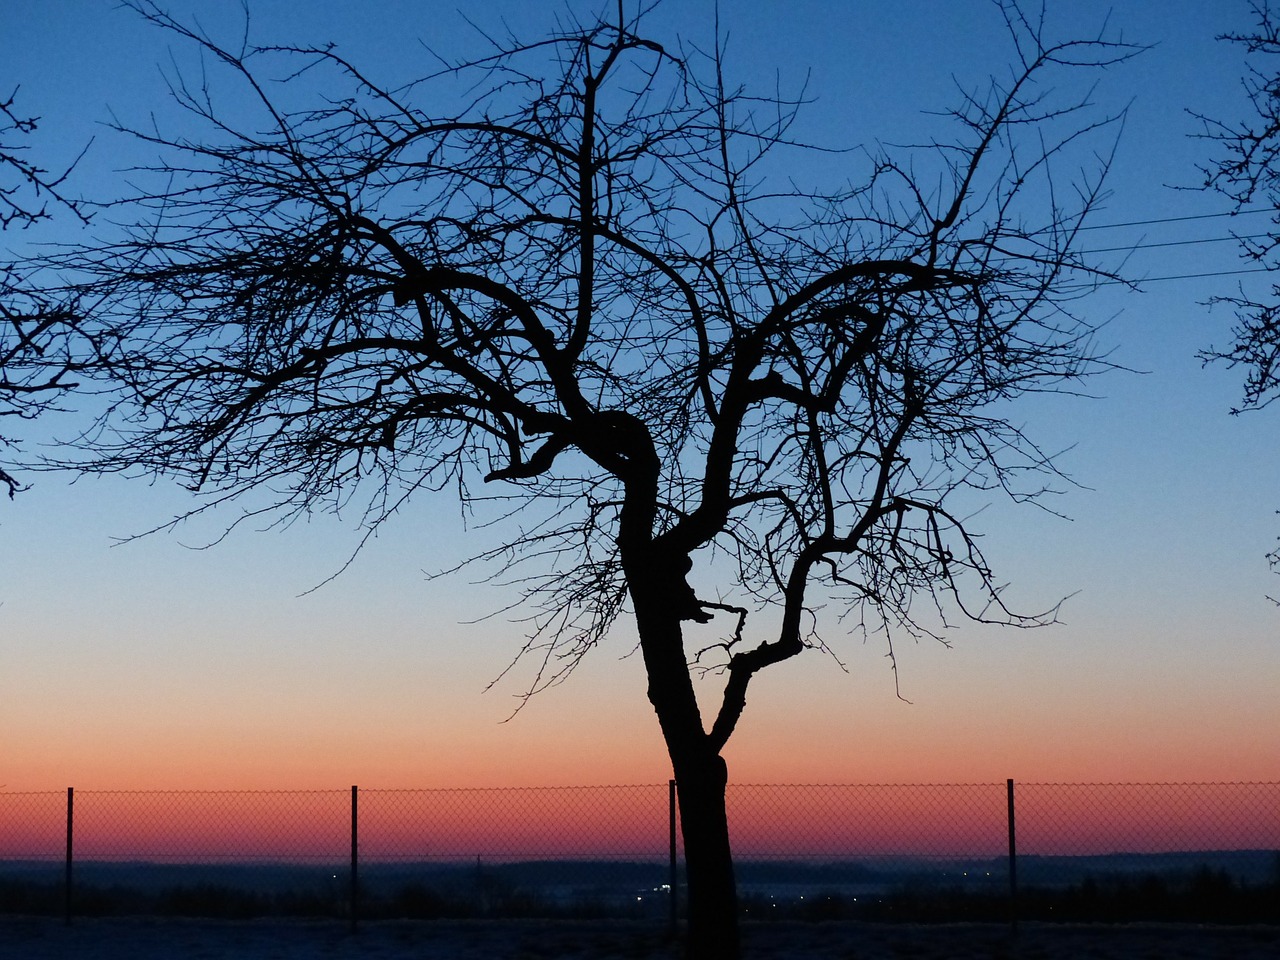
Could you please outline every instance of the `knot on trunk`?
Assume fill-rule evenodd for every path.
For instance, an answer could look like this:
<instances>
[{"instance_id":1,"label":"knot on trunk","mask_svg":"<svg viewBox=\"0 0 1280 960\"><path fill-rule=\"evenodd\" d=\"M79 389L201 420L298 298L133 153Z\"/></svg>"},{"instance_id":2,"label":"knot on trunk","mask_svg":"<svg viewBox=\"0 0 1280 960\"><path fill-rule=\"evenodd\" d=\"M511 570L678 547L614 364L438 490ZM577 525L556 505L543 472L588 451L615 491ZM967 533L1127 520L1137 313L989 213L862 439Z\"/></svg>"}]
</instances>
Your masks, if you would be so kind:
<instances>
[{"instance_id":1,"label":"knot on trunk","mask_svg":"<svg viewBox=\"0 0 1280 960\"><path fill-rule=\"evenodd\" d=\"M681 621L693 621L699 623L706 623L713 619L713 614L706 610L687 580L687 576L692 568L692 560L687 556L679 556L664 564L662 574L667 582L663 585L672 609Z\"/></svg>"}]
</instances>

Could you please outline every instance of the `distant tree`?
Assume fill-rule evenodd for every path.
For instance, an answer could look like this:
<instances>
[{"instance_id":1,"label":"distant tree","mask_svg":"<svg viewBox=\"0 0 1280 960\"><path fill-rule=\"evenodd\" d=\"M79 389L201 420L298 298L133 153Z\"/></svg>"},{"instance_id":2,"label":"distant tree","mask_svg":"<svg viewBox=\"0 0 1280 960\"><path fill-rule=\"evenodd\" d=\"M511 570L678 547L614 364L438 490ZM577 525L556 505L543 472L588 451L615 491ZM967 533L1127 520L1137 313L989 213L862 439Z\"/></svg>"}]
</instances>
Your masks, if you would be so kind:
<instances>
[{"instance_id":1,"label":"distant tree","mask_svg":"<svg viewBox=\"0 0 1280 960\"><path fill-rule=\"evenodd\" d=\"M1249 58L1243 82L1253 109L1252 115L1239 122L1198 115L1204 126L1204 136L1222 149L1221 157L1205 170L1205 188L1221 193L1241 209L1260 203L1273 210L1273 229L1260 236L1243 236L1238 240L1245 259L1273 270L1280 266L1280 58L1280 24L1269 0L1255 0L1249 4L1258 25L1252 33L1223 35L1220 39L1243 46ZM1269 298L1241 295L1218 297L1215 301L1234 308L1237 321L1229 346L1208 348L1201 353L1202 360L1244 367L1245 379L1242 403L1232 413L1265 408L1280 395L1280 284L1272 284ZM1268 555L1274 569L1280 572L1280 549Z\"/></svg>"},{"instance_id":2,"label":"distant tree","mask_svg":"<svg viewBox=\"0 0 1280 960\"><path fill-rule=\"evenodd\" d=\"M69 365L57 344L72 314L47 297L33 295L19 264L0 264L0 418L31 418L46 410L56 396L74 385L67 381ZM0 103L0 231L29 226L51 217L50 205L63 208L84 221L80 206L60 191L68 171L55 176L27 159L25 138L37 131L38 119L17 111L15 90ZM0 464L0 480L11 498L19 487L17 480ZM0 431L0 448L11 444Z\"/></svg>"},{"instance_id":3,"label":"distant tree","mask_svg":"<svg viewBox=\"0 0 1280 960\"><path fill-rule=\"evenodd\" d=\"M1276 210L1275 222L1278 229L1263 236L1240 237L1243 256L1266 267L1275 267L1280 249L1280 59L1280 25L1267 0L1250 3L1258 25L1253 33L1223 35L1220 39L1242 45L1250 58L1243 82L1255 114L1239 122L1197 115L1205 125L1204 136L1222 148L1222 156L1205 171L1205 186L1224 195L1239 209L1261 202ZM1231 412L1264 407L1280 395L1280 285L1273 285L1271 299L1261 300L1245 297L1223 297L1220 302L1235 306L1238 320L1230 347L1205 350L1202 357L1207 360L1219 360L1246 368L1246 380L1242 406Z\"/></svg>"},{"instance_id":4,"label":"distant tree","mask_svg":"<svg viewBox=\"0 0 1280 960\"><path fill-rule=\"evenodd\" d=\"M1095 39L1052 42L1013 3L1000 4L1016 52L1008 75L960 98L954 142L872 158L866 183L827 195L794 187L784 157L799 102L754 98L726 83L719 49L703 54L648 39L635 18L573 25L542 41L495 43L492 54L405 85L384 85L328 47L227 48L146 0L126 0L141 16L194 43L244 84L236 124L217 107L211 78L172 80L172 94L205 128L199 133L134 132L163 152L155 190L136 197L133 237L61 257L58 267L85 279L62 294L96 306L85 320L111 409L93 435L91 470L178 475L208 499L192 513L256 492L245 512L301 513L363 499L367 533L389 519L408 496L435 493L479 509L478 481L512 514L504 545L475 559L518 589L532 628L519 656L537 664L529 695L561 681L622 615L634 619L654 707L677 781L688 878L690 955L709 958L737 956L736 895L726 813L724 751L758 672L810 649L824 650L831 629L894 637L940 636L954 617L1031 627L1056 616L1010 611L967 517L990 494L1034 501L1054 483L1055 464L1010 417L1021 395L1067 390L1104 366L1072 304L1101 276L1074 251L1078 227L1100 198L1110 122L1056 87L1070 71L1116 63L1134 50ZM724 687L705 718L693 682L704 671L721 671ZM296 60L279 88L263 79L263 61ZM299 77L341 86L300 105Z\"/></svg>"}]
</instances>

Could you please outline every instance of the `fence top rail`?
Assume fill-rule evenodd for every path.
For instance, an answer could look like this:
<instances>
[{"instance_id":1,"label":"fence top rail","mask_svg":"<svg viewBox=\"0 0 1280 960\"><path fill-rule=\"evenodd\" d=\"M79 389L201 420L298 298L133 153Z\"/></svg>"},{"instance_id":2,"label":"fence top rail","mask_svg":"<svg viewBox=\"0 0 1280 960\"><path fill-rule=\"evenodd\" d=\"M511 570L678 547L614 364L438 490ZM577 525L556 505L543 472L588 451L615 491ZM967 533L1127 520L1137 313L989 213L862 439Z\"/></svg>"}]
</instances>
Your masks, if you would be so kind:
<instances>
[{"instance_id":1,"label":"fence top rail","mask_svg":"<svg viewBox=\"0 0 1280 960\"><path fill-rule=\"evenodd\" d=\"M359 787L360 793L403 793L460 792L493 793L579 791L664 790L669 786L667 781L659 783L605 784L587 785L577 784L526 786L447 787L400 787L392 788L370 787Z\"/></svg>"},{"instance_id":2,"label":"fence top rail","mask_svg":"<svg viewBox=\"0 0 1280 960\"><path fill-rule=\"evenodd\" d=\"M1280 781L1157 781L1061 782L1015 781L1016 785L1022 787L1089 787L1094 788L1117 787L1280 787Z\"/></svg>"},{"instance_id":3,"label":"fence top rail","mask_svg":"<svg viewBox=\"0 0 1280 960\"><path fill-rule=\"evenodd\" d=\"M395 794L420 793L513 793L582 791L656 790L667 788L669 782L651 783L543 786L433 787L358 787L360 793ZM320 789L291 788L271 789L254 788L246 789L110 789L74 788L77 795L109 796L260 795L329 796L348 796L352 787ZM849 782L729 783L729 789L947 789L1005 788L1007 781L980 782L855 783ZM1150 787L1235 787L1280 788L1280 781L1252 780L1228 781L1013 781L1017 787L1091 788ZM42 790L0 790L0 798L65 796L68 788Z\"/></svg>"},{"instance_id":4,"label":"fence top rail","mask_svg":"<svg viewBox=\"0 0 1280 960\"><path fill-rule=\"evenodd\" d=\"M818 789L845 788L868 789L922 789L945 788L1006 788L1006 781L993 782L929 782L907 783L870 783L836 782L738 783L730 782L727 788L752 788L775 789L781 788Z\"/></svg>"},{"instance_id":5,"label":"fence top rail","mask_svg":"<svg viewBox=\"0 0 1280 960\"><path fill-rule=\"evenodd\" d=\"M339 789L88 789L74 788L76 796L205 796L277 796L281 795L302 796L349 796L351 788ZM0 796L11 795L0 790ZM64 796L66 791L55 791Z\"/></svg>"}]
</instances>

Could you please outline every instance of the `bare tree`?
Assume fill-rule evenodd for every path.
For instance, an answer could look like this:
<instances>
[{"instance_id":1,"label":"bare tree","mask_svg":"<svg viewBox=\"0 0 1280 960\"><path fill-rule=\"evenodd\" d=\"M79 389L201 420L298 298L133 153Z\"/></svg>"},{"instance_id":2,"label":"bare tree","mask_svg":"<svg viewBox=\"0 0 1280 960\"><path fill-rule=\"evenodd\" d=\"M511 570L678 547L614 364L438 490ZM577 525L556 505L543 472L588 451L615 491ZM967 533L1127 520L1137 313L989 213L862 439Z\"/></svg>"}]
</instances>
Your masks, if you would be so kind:
<instances>
[{"instance_id":1,"label":"bare tree","mask_svg":"<svg viewBox=\"0 0 1280 960\"><path fill-rule=\"evenodd\" d=\"M530 694L563 679L623 615L634 619L654 709L678 780L689 892L689 951L700 958L737 956L736 897L725 805L727 770L722 757L757 673L845 632L938 637L955 617L1030 627L1056 616L1011 611L965 517L981 497L1037 498L1055 482L1055 465L1010 417L1010 402L1032 392L1068 391L1100 367L1089 327L1070 308L1100 275L1074 252L1077 228L1099 199L1111 122L1057 88L1077 71L1125 60L1134 50L1094 39L1052 42L1013 3L1000 4L1015 50L1008 74L959 100L953 142L871 157L867 182L827 196L799 190L783 176L798 101L754 98L726 82L721 57L650 40L633 19L572 25L544 41L496 43L492 54L400 87L382 84L330 48L226 48L144 0L128 5L216 59L256 100L258 116L236 127L220 114L208 81L173 80L173 95L205 127L200 135L136 132L165 152L156 190L137 197L134 239L83 250L60 263L86 277L72 293L99 306L88 318L112 409L95 431L93 469L178 475L208 498L194 513L257 491L280 516L361 500L371 532L407 497L435 492L480 509L510 508L510 539L481 558L518 591L530 628L521 655L538 666ZM286 110L297 87L261 79L276 57L343 90ZM704 715L693 682L700 671L719 671L724 686Z\"/></svg>"},{"instance_id":2,"label":"bare tree","mask_svg":"<svg viewBox=\"0 0 1280 960\"><path fill-rule=\"evenodd\" d=\"M1224 195L1240 210L1259 201L1277 210L1275 222L1280 225L1280 68L1274 58L1280 54L1280 25L1267 0L1257 0L1250 5L1258 22L1254 33L1225 35L1219 38L1243 46L1250 58L1244 84L1255 114L1240 123L1198 115L1205 128L1203 135L1224 150L1219 160L1205 170L1205 186ZM1205 350L1202 358L1245 367L1246 381L1242 405L1232 413L1266 406L1280 394L1280 286L1274 286L1269 301L1244 296L1220 298L1220 302L1235 306L1238 320L1230 347ZM1240 237L1241 252L1247 260L1274 268L1280 248L1280 230L1261 236Z\"/></svg>"},{"instance_id":3,"label":"bare tree","mask_svg":"<svg viewBox=\"0 0 1280 960\"><path fill-rule=\"evenodd\" d=\"M69 363L58 343L73 315L69 310L46 297L33 294L20 264L0 264L0 418L31 418L46 410L57 396L74 385L68 381ZM16 90L0 103L0 231L30 226L51 217L50 204L64 209L85 222L81 206L60 191L69 170L55 176L27 159L25 138L36 132L39 120L16 110ZM4 484L11 499L19 486L18 481L0 465L0 483ZM11 444L0 432L0 448Z\"/></svg>"},{"instance_id":4,"label":"bare tree","mask_svg":"<svg viewBox=\"0 0 1280 960\"><path fill-rule=\"evenodd\" d=\"M1250 5L1258 25L1252 33L1223 35L1220 39L1243 46L1249 58L1243 83L1254 111L1252 116L1237 122L1197 115L1204 125L1204 136L1222 149L1221 158L1205 170L1205 187L1225 195L1240 210L1260 202L1274 211L1272 229L1264 234L1238 237L1243 258L1271 270L1280 267L1280 60L1280 23L1268 0L1253 0ZM1269 298L1243 294L1215 298L1215 302L1233 307L1237 319L1229 346L1208 348L1200 353L1205 362L1223 362L1246 371L1242 403L1230 413L1264 409L1280 395L1280 284L1272 284ZM1280 548L1268 556L1273 568L1280 572Z\"/></svg>"}]
</instances>

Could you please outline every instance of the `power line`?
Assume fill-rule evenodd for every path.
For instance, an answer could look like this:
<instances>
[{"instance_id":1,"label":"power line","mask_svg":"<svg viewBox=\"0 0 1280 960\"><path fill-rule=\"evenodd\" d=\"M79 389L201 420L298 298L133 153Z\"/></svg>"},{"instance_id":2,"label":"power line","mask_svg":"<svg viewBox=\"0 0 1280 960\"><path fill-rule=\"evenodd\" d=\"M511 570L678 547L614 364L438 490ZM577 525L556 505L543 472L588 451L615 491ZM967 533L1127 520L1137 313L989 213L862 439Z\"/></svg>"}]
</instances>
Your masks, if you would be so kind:
<instances>
[{"instance_id":1,"label":"power line","mask_svg":"<svg viewBox=\"0 0 1280 960\"><path fill-rule=\"evenodd\" d=\"M1113 252L1125 252L1168 247L1218 243L1232 241L1255 240L1269 238L1271 234L1254 234L1237 236L1233 235L1226 236L1173 241L1166 241L1147 243L1137 243L1104 248L1094 248L1075 251L1080 254L1093 254Z\"/></svg>"},{"instance_id":2,"label":"power line","mask_svg":"<svg viewBox=\"0 0 1280 960\"><path fill-rule=\"evenodd\" d=\"M1203 273L1183 274L1140 279L1133 281L1137 286L1145 283L1175 280L1220 277L1244 274L1267 273L1274 272L1270 269L1265 267L1221 271L1212 271ZM1105 281L1109 282L1124 282L1122 281Z\"/></svg>"},{"instance_id":3,"label":"power line","mask_svg":"<svg viewBox=\"0 0 1280 960\"><path fill-rule=\"evenodd\" d=\"M1160 282L1193 279L1216 278L1244 274L1269 273L1274 271L1264 267L1222 271L1216 271L1130 279L1118 278L1109 278L1075 284L1070 284L1062 288L1066 292L1071 292L1109 285L1123 285L1135 287L1141 287L1147 284Z\"/></svg>"},{"instance_id":4,"label":"power line","mask_svg":"<svg viewBox=\"0 0 1280 960\"><path fill-rule=\"evenodd\" d=\"M1129 227L1224 218L1239 217L1262 213L1277 214L1275 208L1256 208L1249 210L1231 211L1218 213L1140 220L1102 224L1084 224L1077 228L1080 231L1124 228Z\"/></svg>"},{"instance_id":5,"label":"power line","mask_svg":"<svg viewBox=\"0 0 1280 960\"><path fill-rule=\"evenodd\" d=\"M1164 248L1194 246L1253 240L1276 239L1280 241L1280 237L1273 238L1271 234L1253 234L1251 235L1234 235L1171 241L1139 242L1101 248L1089 248L1070 251L1072 256L1080 256L1110 253L1129 253ZM1003 252L993 255L992 259L1000 262L1025 260L1030 257L1010 253ZM1260 272L1255 270L1236 270L1232 271L1219 271L1219 273L1237 273ZM1217 274L1197 274L1194 276L1215 275ZM1264 266L1260 271L1272 269Z\"/></svg>"}]
</instances>

